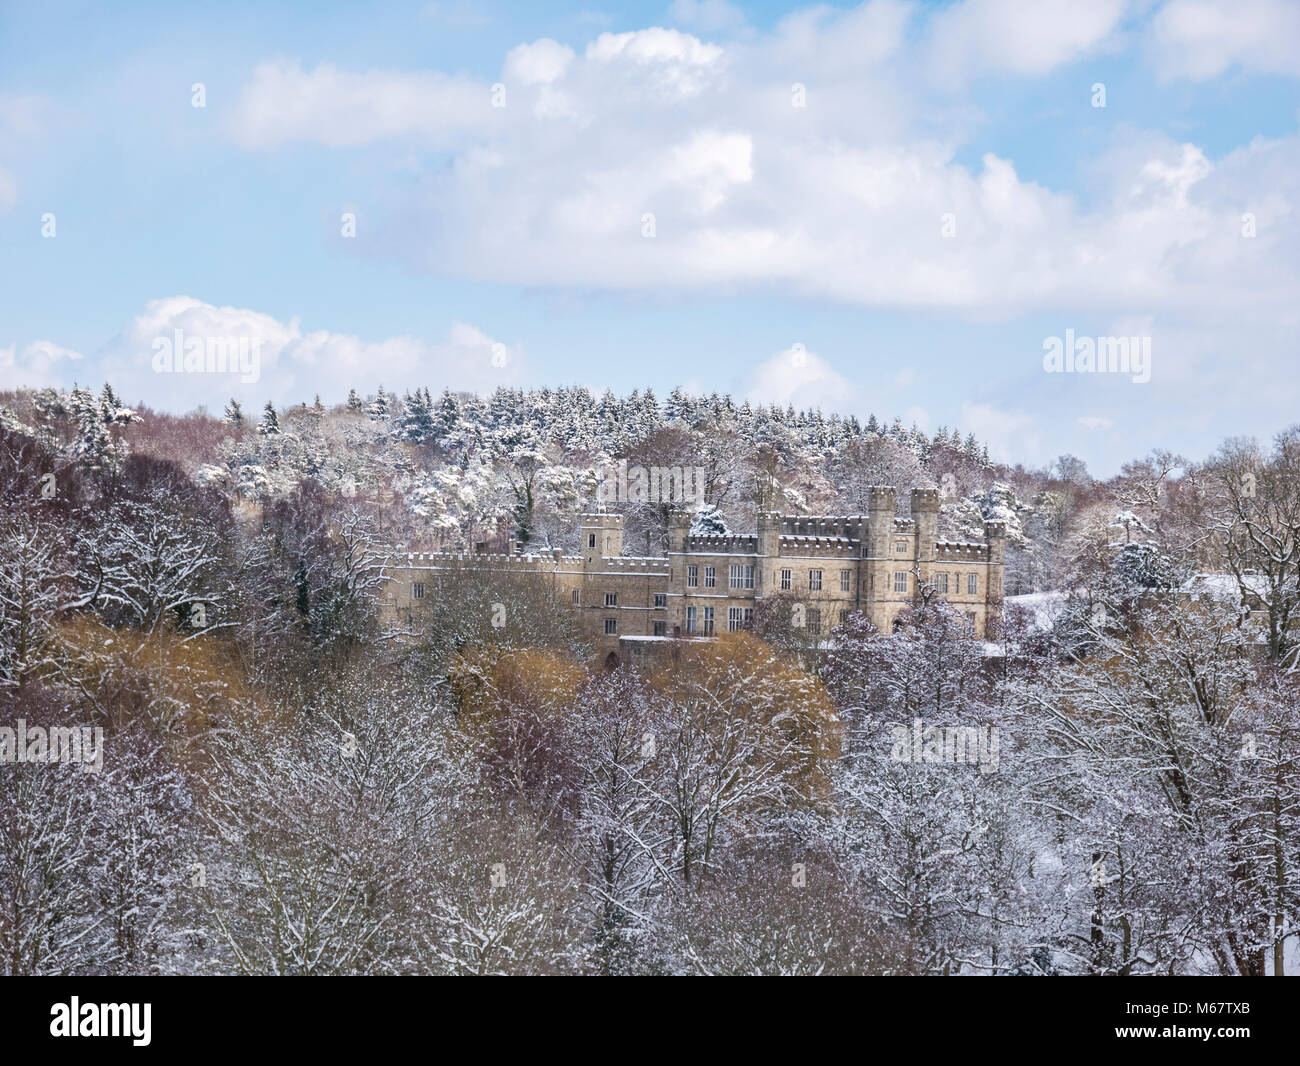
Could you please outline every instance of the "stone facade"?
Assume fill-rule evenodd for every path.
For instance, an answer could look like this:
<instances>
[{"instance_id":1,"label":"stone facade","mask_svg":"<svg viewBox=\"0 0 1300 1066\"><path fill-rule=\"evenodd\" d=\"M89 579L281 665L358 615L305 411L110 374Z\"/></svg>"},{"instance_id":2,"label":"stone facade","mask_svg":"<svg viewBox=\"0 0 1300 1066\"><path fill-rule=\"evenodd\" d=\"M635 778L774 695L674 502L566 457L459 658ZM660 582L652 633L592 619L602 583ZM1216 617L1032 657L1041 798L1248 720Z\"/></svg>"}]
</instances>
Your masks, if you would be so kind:
<instances>
[{"instance_id":1,"label":"stone facade","mask_svg":"<svg viewBox=\"0 0 1300 1066\"><path fill-rule=\"evenodd\" d=\"M385 590L382 611L393 623L436 608L424 592L455 571L508 575L533 574L549 583L560 603L571 606L603 658L612 653L637 657L654 638L705 637L745 627L760 599L773 596L788 597L812 635L826 634L852 611L863 611L877 628L888 633L898 613L919 601L921 583L935 585L935 595L968 617L977 636L987 636L1002 600L1005 529L1002 523L986 521L984 542L949 542L937 540L939 501L937 489L913 489L908 519L895 516L895 489L871 488L868 514L851 516L759 515L756 534L690 534L690 513L674 513L667 557L623 556L622 515L604 513L581 516L581 554L415 553L399 557Z\"/></svg>"}]
</instances>

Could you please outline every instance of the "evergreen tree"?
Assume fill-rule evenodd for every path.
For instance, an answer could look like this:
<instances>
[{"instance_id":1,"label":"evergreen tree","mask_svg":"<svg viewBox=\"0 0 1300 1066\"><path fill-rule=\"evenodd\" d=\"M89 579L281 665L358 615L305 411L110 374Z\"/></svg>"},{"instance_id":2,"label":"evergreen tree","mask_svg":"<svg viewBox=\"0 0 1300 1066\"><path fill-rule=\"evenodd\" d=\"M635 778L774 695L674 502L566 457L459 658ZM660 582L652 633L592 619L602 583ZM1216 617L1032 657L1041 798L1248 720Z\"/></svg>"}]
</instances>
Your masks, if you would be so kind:
<instances>
[{"instance_id":1,"label":"evergreen tree","mask_svg":"<svg viewBox=\"0 0 1300 1066\"><path fill-rule=\"evenodd\" d=\"M272 403L268 400L265 405L263 416L257 427L258 434L263 437L279 435L280 431L278 416Z\"/></svg>"},{"instance_id":2,"label":"evergreen tree","mask_svg":"<svg viewBox=\"0 0 1300 1066\"><path fill-rule=\"evenodd\" d=\"M369 418L375 422L386 422L390 417L392 405L391 400L381 384L378 389L376 397L369 406Z\"/></svg>"}]
</instances>

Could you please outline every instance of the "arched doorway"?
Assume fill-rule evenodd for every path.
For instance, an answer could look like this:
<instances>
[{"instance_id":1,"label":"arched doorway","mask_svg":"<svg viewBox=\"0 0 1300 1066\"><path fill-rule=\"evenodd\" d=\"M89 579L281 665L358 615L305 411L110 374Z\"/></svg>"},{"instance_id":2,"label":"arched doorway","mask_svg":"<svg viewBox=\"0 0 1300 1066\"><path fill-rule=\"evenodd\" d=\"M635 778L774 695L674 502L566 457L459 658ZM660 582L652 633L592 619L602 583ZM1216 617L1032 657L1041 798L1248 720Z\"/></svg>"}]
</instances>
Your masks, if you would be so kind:
<instances>
[{"instance_id":1,"label":"arched doorway","mask_svg":"<svg viewBox=\"0 0 1300 1066\"><path fill-rule=\"evenodd\" d=\"M604 667L606 671L612 671L618 668L621 662L620 658L617 652L611 650L605 658L604 663Z\"/></svg>"}]
</instances>

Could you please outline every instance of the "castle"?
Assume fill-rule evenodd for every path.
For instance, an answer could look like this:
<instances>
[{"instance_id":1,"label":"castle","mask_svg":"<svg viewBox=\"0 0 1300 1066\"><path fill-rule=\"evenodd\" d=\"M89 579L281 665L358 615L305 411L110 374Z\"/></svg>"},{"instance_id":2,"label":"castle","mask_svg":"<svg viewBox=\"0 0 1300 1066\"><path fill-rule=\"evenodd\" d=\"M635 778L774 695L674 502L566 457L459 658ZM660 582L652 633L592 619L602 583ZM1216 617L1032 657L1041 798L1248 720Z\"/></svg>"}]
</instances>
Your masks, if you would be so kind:
<instances>
[{"instance_id":1,"label":"castle","mask_svg":"<svg viewBox=\"0 0 1300 1066\"><path fill-rule=\"evenodd\" d=\"M880 631L890 632L898 613L919 602L924 585L966 617L977 637L990 634L1002 597L1006 533L1002 522L984 522L985 542L954 542L938 540L939 490L912 489L909 518L896 517L896 492L891 486L870 488L867 515L811 516L760 512L755 534L692 534L690 512L674 512L667 556L623 556L623 516L610 513L581 515L581 555L566 555L557 549L545 554L487 553L409 553L398 557L382 596L381 613L388 621L401 623L436 609L432 589L457 572L531 574L550 583L558 601L570 607L608 665L645 656L657 640L707 637L748 626L758 601L775 596L785 597L811 636L825 635L854 611L862 611Z\"/></svg>"}]
</instances>

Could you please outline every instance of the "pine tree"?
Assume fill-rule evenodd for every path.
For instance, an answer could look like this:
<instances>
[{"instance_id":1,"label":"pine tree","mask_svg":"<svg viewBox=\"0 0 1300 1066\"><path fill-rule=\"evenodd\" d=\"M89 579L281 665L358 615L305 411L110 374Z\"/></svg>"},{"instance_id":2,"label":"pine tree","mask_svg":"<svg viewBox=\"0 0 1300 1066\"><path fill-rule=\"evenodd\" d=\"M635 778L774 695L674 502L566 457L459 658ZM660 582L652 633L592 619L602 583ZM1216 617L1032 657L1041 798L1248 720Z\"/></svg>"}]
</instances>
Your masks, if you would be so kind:
<instances>
[{"instance_id":1,"label":"pine tree","mask_svg":"<svg viewBox=\"0 0 1300 1066\"><path fill-rule=\"evenodd\" d=\"M77 423L77 435L71 447L73 458L87 470L97 473L115 471L119 457L106 423L103 406L88 389L74 385L64 405Z\"/></svg>"},{"instance_id":2,"label":"pine tree","mask_svg":"<svg viewBox=\"0 0 1300 1066\"><path fill-rule=\"evenodd\" d=\"M280 428L276 411L272 403L267 400L262 420L258 424L257 431L260 436L266 437L280 435Z\"/></svg>"},{"instance_id":3,"label":"pine tree","mask_svg":"<svg viewBox=\"0 0 1300 1066\"><path fill-rule=\"evenodd\" d=\"M244 421L244 416L241 405L233 396L225 408L223 421L227 424L233 426L241 426Z\"/></svg>"},{"instance_id":4,"label":"pine tree","mask_svg":"<svg viewBox=\"0 0 1300 1066\"><path fill-rule=\"evenodd\" d=\"M354 388L350 388L348 394L346 405L348 410L354 412L360 412L364 409L364 405Z\"/></svg>"},{"instance_id":5,"label":"pine tree","mask_svg":"<svg viewBox=\"0 0 1300 1066\"><path fill-rule=\"evenodd\" d=\"M369 406L369 416L371 421L378 422L387 421L390 415L392 406L390 397L385 392L381 383L376 396Z\"/></svg>"}]
</instances>

